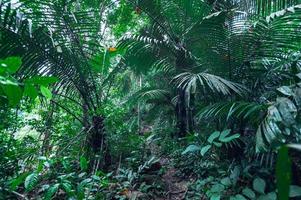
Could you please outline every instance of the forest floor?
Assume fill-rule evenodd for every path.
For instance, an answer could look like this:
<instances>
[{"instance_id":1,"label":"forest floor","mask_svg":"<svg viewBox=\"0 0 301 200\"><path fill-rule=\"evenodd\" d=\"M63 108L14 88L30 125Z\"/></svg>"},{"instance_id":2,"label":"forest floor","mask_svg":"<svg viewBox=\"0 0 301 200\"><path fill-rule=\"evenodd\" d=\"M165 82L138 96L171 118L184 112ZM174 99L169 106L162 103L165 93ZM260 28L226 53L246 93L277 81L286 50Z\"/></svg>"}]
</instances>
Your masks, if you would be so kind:
<instances>
[{"instance_id":1,"label":"forest floor","mask_svg":"<svg viewBox=\"0 0 301 200\"><path fill-rule=\"evenodd\" d=\"M166 192L166 197L159 200L181 200L185 199L186 194L188 189L187 185L187 181L183 180L177 176L177 169L170 165L171 161L167 158L161 158L160 161L161 165L167 169L165 173L162 177L162 181L164 184L167 191Z\"/></svg>"},{"instance_id":2,"label":"forest floor","mask_svg":"<svg viewBox=\"0 0 301 200\"><path fill-rule=\"evenodd\" d=\"M188 181L178 176L177 177L178 171L172 164L173 163L172 159L168 157L160 155L160 147L155 144L150 145L151 154L155 156L160 158L159 162L162 168L166 169L164 174L161 176L162 180L161 180L165 187L164 197L161 197L155 200L184 200L187 192L188 190Z\"/></svg>"}]
</instances>

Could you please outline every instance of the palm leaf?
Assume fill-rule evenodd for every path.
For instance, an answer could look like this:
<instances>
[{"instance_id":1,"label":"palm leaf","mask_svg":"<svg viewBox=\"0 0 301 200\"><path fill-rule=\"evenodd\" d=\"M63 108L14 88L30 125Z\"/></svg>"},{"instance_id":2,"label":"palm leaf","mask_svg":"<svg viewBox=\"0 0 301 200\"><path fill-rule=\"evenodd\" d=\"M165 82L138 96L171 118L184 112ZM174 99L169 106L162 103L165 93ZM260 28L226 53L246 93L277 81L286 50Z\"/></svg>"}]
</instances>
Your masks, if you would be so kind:
<instances>
[{"instance_id":1,"label":"palm leaf","mask_svg":"<svg viewBox=\"0 0 301 200\"><path fill-rule=\"evenodd\" d=\"M173 80L177 86L193 93L195 93L197 86L199 85L206 89L206 88L214 92L221 93L225 95L229 95L232 92L236 93L241 95L247 89L242 86L222 78L221 77L206 73L201 73L195 74L188 72L184 72L174 77Z\"/></svg>"}]
</instances>

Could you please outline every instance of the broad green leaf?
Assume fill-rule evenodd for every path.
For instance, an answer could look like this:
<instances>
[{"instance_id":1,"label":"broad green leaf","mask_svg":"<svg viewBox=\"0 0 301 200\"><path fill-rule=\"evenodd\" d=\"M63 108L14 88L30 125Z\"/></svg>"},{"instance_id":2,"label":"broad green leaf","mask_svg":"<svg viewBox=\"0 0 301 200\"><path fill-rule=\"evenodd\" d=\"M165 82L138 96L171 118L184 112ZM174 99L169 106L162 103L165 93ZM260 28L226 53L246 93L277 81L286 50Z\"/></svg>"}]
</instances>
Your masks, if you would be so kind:
<instances>
[{"instance_id":1,"label":"broad green leaf","mask_svg":"<svg viewBox=\"0 0 301 200\"><path fill-rule=\"evenodd\" d=\"M226 186L231 186L232 184L231 179L228 177L224 178L221 180L221 182L222 184Z\"/></svg>"},{"instance_id":2,"label":"broad green leaf","mask_svg":"<svg viewBox=\"0 0 301 200\"><path fill-rule=\"evenodd\" d=\"M266 184L264 180L260 178L256 178L253 182L253 189L256 191L261 194L265 194L265 190Z\"/></svg>"},{"instance_id":3,"label":"broad green leaf","mask_svg":"<svg viewBox=\"0 0 301 200\"><path fill-rule=\"evenodd\" d=\"M52 94L50 90L46 87L42 86L40 86L40 89L43 96L50 100L51 98L52 100Z\"/></svg>"},{"instance_id":4,"label":"broad green leaf","mask_svg":"<svg viewBox=\"0 0 301 200\"><path fill-rule=\"evenodd\" d=\"M37 89L33 85L26 83L24 89L24 95L25 95L31 98L31 99L35 99L38 95L38 93Z\"/></svg>"},{"instance_id":5,"label":"broad green leaf","mask_svg":"<svg viewBox=\"0 0 301 200\"><path fill-rule=\"evenodd\" d=\"M35 173L31 173L33 174L28 175L25 180L24 185L25 188L27 192L31 191L36 186L38 182L38 175Z\"/></svg>"},{"instance_id":6,"label":"broad green leaf","mask_svg":"<svg viewBox=\"0 0 301 200\"><path fill-rule=\"evenodd\" d=\"M212 146L210 145L208 145L202 148L201 149L201 155L203 156L210 150Z\"/></svg>"},{"instance_id":7,"label":"broad green leaf","mask_svg":"<svg viewBox=\"0 0 301 200\"><path fill-rule=\"evenodd\" d=\"M202 148L196 145L189 145L182 153L182 155L192 152L198 151L202 150L200 149Z\"/></svg>"},{"instance_id":8,"label":"broad green leaf","mask_svg":"<svg viewBox=\"0 0 301 200\"><path fill-rule=\"evenodd\" d=\"M58 183L54 185L49 188L46 193L44 197L44 200L51 200L53 196L54 195L56 194L60 185L60 183L59 185Z\"/></svg>"},{"instance_id":9,"label":"broad green leaf","mask_svg":"<svg viewBox=\"0 0 301 200\"><path fill-rule=\"evenodd\" d=\"M213 194L210 198L210 200L220 200L221 199L221 195L217 194Z\"/></svg>"},{"instance_id":10,"label":"broad green leaf","mask_svg":"<svg viewBox=\"0 0 301 200\"><path fill-rule=\"evenodd\" d=\"M242 194L251 199L255 199L256 195L254 192L254 191L247 187L248 188L243 189Z\"/></svg>"},{"instance_id":11,"label":"broad green leaf","mask_svg":"<svg viewBox=\"0 0 301 200\"><path fill-rule=\"evenodd\" d=\"M292 96L293 94L293 92L291 88L287 86L283 86L277 89L281 94L282 94L286 96Z\"/></svg>"},{"instance_id":12,"label":"broad green leaf","mask_svg":"<svg viewBox=\"0 0 301 200\"><path fill-rule=\"evenodd\" d=\"M86 158L82 156L80 158L80 166L82 171L86 171L88 168L88 162Z\"/></svg>"},{"instance_id":13,"label":"broad green leaf","mask_svg":"<svg viewBox=\"0 0 301 200\"><path fill-rule=\"evenodd\" d=\"M11 74L13 74L17 72L20 67L22 63L21 59L18 57L9 57L4 60L0 60L0 68L5 68L5 72L6 71Z\"/></svg>"},{"instance_id":14,"label":"broad green leaf","mask_svg":"<svg viewBox=\"0 0 301 200\"><path fill-rule=\"evenodd\" d=\"M220 136L220 132L218 131L214 131L216 132L213 132L210 136L207 141L210 143L213 143L214 140Z\"/></svg>"},{"instance_id":15,"label":"broad green leaf","mask_svg":"<svg viewBox=\"0 0 301 200\"><path fill-rule=\"evenodd\" d=\"M277 162L276 167L277 187L278 191L278 199L284 200L288 200L289 198L289 186L291 182L291 161L289 157L288 151L288 147L284 146L279 149L278 154Z\"/></svg>"},{"instance_id":16,"label":"broad green leaf","mask_svg":"<svg viewBox=\"0 0 301 200\"><path fill-rule=\"evenodd\" d=\"M21 99L22 99L23 93L22 89L18 86L14 85L2 85L2 88L9 102L9 105L14 107L18 105Z\"/></svg>"},{"instance_id":17,"label":"broad green leaf","mask_svg":"<svg viewBox=\"0 0 301 200\"><path fill-rule=\"evenodd\" d=\"M289 187L289 197L293 198L294 197L301 197L301 187L300 186L292 185Z\"/></svg>"},{"instance_id":18,"label":"broad green leaf","mask_svg":"<svg viewBox=\"0 0 301 200\"><path fill-rule=\"evenodd\" d=\"M218 193L219 194L225 190L225 186L221 184L217 183L218 184L213 185L211 189L209 190L213 193Z\"/></svg>"},{"instance_id":19,"label":"broad green leaf","mask_svg":"<svg viewBox=\"0 0 301 200\"><path fill-rule=\"evenodd\" d=\"M265 196L267 196L267 200L277 200L277 196L276 192L273 192L269 193Z\"/></svg>"},{"instance_id":20,"label":"broad green leaf","mask_svg":"<svg viewBox=\"0 0 301 200\"><path fill-rule=\"evenodd\" d=\"M288 127L294 124L295 123L295 119L297 115L297 110L298 110L296 106L290 99L286 98L277 98L277 104L279 112L281 115L282 119L282 123Z\"/></svg>"}]
</instances>

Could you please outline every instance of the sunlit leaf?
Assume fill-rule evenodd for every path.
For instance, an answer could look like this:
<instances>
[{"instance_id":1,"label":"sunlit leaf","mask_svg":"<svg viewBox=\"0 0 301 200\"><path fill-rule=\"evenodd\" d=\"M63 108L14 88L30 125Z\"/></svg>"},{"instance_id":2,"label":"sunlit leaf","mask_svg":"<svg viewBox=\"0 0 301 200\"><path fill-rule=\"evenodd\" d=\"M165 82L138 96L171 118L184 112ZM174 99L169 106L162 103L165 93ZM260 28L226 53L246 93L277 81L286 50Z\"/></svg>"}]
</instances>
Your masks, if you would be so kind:
<instances>
[{"instance_id":1,"label":"sunlit leaf","mask_svg":"<svg viewBox=\"0 0 301 200\"><path fill-rule=\"evenodd\" d=\"M47 87L41 86L40 89L43 96L50 100L51 98L52 100L52 93Z\"/></svg>"}]
</instances>

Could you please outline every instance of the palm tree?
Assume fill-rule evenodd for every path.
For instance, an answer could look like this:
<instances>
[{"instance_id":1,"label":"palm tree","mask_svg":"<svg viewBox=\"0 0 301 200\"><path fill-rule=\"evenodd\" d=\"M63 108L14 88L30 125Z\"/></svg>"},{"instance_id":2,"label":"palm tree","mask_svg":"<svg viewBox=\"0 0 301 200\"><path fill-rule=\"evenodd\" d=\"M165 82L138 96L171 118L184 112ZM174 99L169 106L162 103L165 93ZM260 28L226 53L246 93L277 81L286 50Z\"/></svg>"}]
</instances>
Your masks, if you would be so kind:
<instances>
[{"instance_id":1,"label":"palm tree","mask_svg":"<svg viewBox=\"0 0 301 200\"><path fill-rule=\"evenodd\" d=\"M178 136L184 136L189 132L194 132L194 126L195 102L197 96L204 97L208 95L208 91L215 93L220 93L226 95L234 93L242 93L244 89L239 85L222 78L228 70L218 50L227 51L225 48L226 43L225 14L224 12L213 12L213 7L203 1L174 1L127 1L133 6L138 8L147 15L150 21L148 26L143 29L139 35L129 36L124 37L120 43L119 48L127 48L127 54L123 57L126 63L132 70L153 75L153 79L159 75L160 79L167 87L163 89L151 87L151 91L142 92L141 95L145 97L150 94L153 96L164 96L168 93L169 103L173 99L175 103L174 107L178 132ZM222 72L216 69L224 65ZM196 90L201 86L204 90ZM214 75L209 73L213 72L218 72ZM164 73L165 78L162 78L162 73ZM159 86L161 84L151 84Z\"/></svg>"},{"instance_id":2,"label":"palm tree","mask_svg":"<svg viewBox=\"0 0 301 200\"><path fill-rule=\"evenodd\" d=\"M97 1L99 6L97 9L80 8L75 1L29 1L25 0L20 3L13 4L8 1L1 1L0 12L1 48L0 46L1 57L7 57L12 55L22 57L23 64L19 72L21 78L38 76L54 76L60 80L53 86L53 93L56 97L51 100L54 105L63 109L72 115L83 124L87 133L88 143L87 147L91 148L94 153L107 151L104 128L104 116L101 116L98 112L103 100L107 98L107 84L118 69L114 69L110 74L108 70L110 57L117 52L109 51L103 44L104 35L102 26L105 20L103 15L108 7L112 5L109 1ZM83 110L81 117L58 101L60 98L72 102ZM81 4L85 6L90 4Z\"/></svg>"},{"instance_id":3,"label":"palm tree","mask_svg":"<svg viewBox=\"0 0 301 200\"><path fill-rule=\"evenodd\" d=\"M300 37L297 33L300 27L300 7L296 1L210 1L206 3L199 1L175 1L129 1L130 4L136 6L149 17L150 24L143 29L139 35L125 36L121 42L120 47L128 49L124 59L132 70L144 73L151 77L145 84L147 86L133 96L160 106L164 102L168 109L174 109L180 137L193 130L193 121L196 109L204 107L200 112L198 116L212 119L226 117L222 126L242 126L240 130L246 129L246 123L252 122L253 126L257 127L262 124L257 133L257 149L266 149L265 144L283 140L277 129L268 128L264 120L268 115L269 103L274 102L277 94L276 89L293 80L297 71L295 66L300 45ZM233 83L232 81L242 84L250 91L244 95L227 98L215 95L219 93L226 95L233 92L242 94L243 87ZM205 90L197 90L198 86L202 86ZM194 102L202 102L209 107L199 104ZM229 121L234 115L236 120ZM243 119L244 123L236 124ZM227 100L224 104L221 100Z\"/></svg>"}]
</instances>

